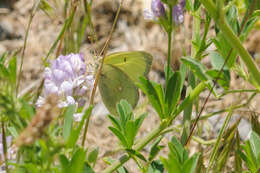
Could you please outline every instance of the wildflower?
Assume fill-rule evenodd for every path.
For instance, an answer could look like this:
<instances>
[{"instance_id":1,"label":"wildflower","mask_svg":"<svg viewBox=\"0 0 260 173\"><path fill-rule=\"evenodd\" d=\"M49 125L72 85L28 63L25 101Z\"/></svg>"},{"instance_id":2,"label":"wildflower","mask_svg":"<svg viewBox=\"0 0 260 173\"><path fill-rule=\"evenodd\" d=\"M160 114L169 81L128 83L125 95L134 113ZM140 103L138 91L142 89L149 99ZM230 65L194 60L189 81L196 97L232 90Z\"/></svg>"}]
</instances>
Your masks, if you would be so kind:
<instances>
[{"instance_id":1,"label":"wildflower","mask_svg":"<svg viewBox=\"0 0 260 173\"><path fill-rule=\"evenodd\" d=\"M93 86L94 80L92 75L86 75L86 66L85 61L82 54L75 54L71 53L71 54L65 56L61 55L57 59L53 61L50 67L45 68L44 76L45 82L44 80L44 85L43 96L39 97L36 104L39 107L45 103L45 99L48 95L53 94L57 94L60 98L58 106L60 108L66 107L73 104L80 106L84 105L86 100L82 97L86 92L89 89Z\"/></svg>"},{"instance_id":2,"label":"wildflower","mask_svg":"<svg viewBox=\"0 0 260 173\"><path fill-rule=\"evenodd\" d=\"M166 12L165 5L160 1L162 0L152 0L151 3L151 9L150 11L147 9L144 10L144 15L145 19L158 21L160 19L166 18L167 15L166 14L167 10ZM183 23L184 19L184 9L186 4L186 0L181 0L179 3L175 2L176 5L173 6L172 14L173 25L177 26L178 25L182 23ZM169 12L169 9L168 10Z\"/></svg>"},{"instance_id":3,"label":"wildflower","mask_svg":"<svg viewBox=\"0 0 260 173\"><path fill-rule=\"evenodd\" d=\"M186 2L187 1L183 0L182 1L173 7L172 15L173 19L173 21L174 25L178 25L182 23L183 23L184 19L184 10Z\"/></svg>"},{"instance_id":4,"label":"wildflower","mask_svg":"<svg viewBox=\"0 0 260 173\"><path fill-rule=\"evenodd\" d=\"M164 17L166 16L165 9L164 5L163 4L160 0L152 0L151 5L151 9L149 10L150 9L145 9L144 11L144 15L145 19L152 20L157 20L159 18Z\"/></svg>"}]
</instances>

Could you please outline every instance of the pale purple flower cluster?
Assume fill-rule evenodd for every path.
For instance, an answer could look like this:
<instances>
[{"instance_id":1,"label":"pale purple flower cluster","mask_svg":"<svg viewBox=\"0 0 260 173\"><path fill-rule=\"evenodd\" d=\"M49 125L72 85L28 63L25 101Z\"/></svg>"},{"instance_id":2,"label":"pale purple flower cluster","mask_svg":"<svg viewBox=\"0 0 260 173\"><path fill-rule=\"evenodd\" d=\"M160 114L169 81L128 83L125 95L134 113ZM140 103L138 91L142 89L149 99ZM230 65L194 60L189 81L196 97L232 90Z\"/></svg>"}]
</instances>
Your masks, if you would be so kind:
<instances>
[{"instance_id":1,"label":"pale purple flower cluster","mask_svg":"<svg viewBox=\"0 0 260 173\"><path fill-rule=\"evenodd\" d=\"M94 80L92 75L86 75L86 66L84 58L82 54L75 54L71 53L71 54L65 56L61 55L55 60L52 62L50 67L45 68L44 77L45 81L44 82L44 86L43 95L38 100L36 104L37 106L41 106L45 102L45 98L47 95L55 93L61 97L61 101L59 102L58 107L62 108L72 104L77 104L77 106L83 106L85 102L85 99L81 97L85 94L87 90L93 86Z\"/></svg>"},{"instance_id":2,"label":"pale purple flower cluster","mask_svg":"<svg viewBox=\"0 0 260 173\"><path fill-rule=\"evenodd\" d=\"M148 20L154 20L156 21L161 18L166 18L166 10L165 5L160 1L162 0L152 0L151 3L151 9L145 9L144 12L144 18ZM182 0L177 4L173 7L172 16L174 25L178 25L182 23L184 19L184 18L183 14L186 2L186 0Z\"/></svg>"}]
</instances>

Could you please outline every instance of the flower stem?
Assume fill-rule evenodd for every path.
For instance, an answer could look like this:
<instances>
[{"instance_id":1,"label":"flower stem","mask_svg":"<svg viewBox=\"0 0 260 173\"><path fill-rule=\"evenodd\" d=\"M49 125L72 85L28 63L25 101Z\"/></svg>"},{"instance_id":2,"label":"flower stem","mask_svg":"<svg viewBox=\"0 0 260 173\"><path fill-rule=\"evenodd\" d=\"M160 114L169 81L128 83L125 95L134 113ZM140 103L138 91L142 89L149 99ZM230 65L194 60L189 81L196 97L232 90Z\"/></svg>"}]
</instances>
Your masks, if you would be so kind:
<instances>
[{"instance_id":1,"label":"flower stem","mask_svg":"<svg viewBox=\"0 0 260 173\"><path fill-rule=\"evenodd\" d=\"M18 79L16 89L16 95L18 95L20 84L21 79L22 75L23 61L24 63L25 50L27 45L27 41L29 34L29 32L33 18L34 17L40 3L40 0L36 1L35 1L34 5L33 3L32 11L30 15L29 21L26 29L25 37L23 45L21 58L21 62L19 70Z\"/></svg>"},{"instance_id":2,"label":"flower stem","mask_svg":"<svg viewBox=\"0 0 260 173\"><path fill-rule=\"evenodd\" d=\"M3 120L1 125L2 131L2 141L3 149L5 164L5 168L7 173L9 172L8 167L8 162L7 164L8 160L8 156L6 155L8 155L7 150L7 143L6 139L5 126L4 122Z\"/></svg>"},{"instance_id":3,"label":"flower stem","mask_svg":"<svg viewBox=\"0 0 260 173\"><path fill-rule=\"evenodd\" d=\"M170 70L171 60L171 50L172 34L172 28L173 30L172 23L172 15L173 7L171 6L170 5L169 21L169 26L167 30L168 40L168 53L167 57L168 55L167 62L167 67L166 82L166 88L168 83Z\"/></svg>"}]
</instances>

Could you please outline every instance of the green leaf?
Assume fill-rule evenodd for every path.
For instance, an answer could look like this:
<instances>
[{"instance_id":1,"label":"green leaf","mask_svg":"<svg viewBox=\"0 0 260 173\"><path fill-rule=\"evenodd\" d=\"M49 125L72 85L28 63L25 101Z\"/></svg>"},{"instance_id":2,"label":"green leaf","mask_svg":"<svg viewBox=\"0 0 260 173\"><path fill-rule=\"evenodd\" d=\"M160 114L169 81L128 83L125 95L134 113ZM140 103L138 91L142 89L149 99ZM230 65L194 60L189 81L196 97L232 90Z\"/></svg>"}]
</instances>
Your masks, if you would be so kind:
<instances>
[{"instance_id":1,"label":"green leaf","mask_svg":"<svg viewBox=\"0 0 260 173\"><path fill-rule=\"evenodd\" d=\"M175 109L178 102L180 98L181 92L180 87L181 89L181 77L179 72L175 72L174 74L169 80L166 90L165 97L166 115L170 116L171 114L174 110Z\"/></svg>"},{"instance_id":2,"label":"green leaf","mask_svg":"<svg viewBox=\"0 0 260 173\"><path fill-rule=\"evenodd\" d=\"M117 111L119 115L121 127L125 127L126 119L126 118L127 114L126 116L123 108L121 104L117 104Z\"/></svg>"},{"instance_id":3,"label":"green leaf","mask_svg":"<svg viewBox=\"0 0 260 173\"><path fill-rule=\"evenodd\" d=\"M176 155L176 156L180 163L184 163L184 160L185 162L187 155L186 157L185 150L182 145L177 139L176 137L172 137L171 143L168 144L170 150L172 154Z\"/></svg>"},{"instance_id":4,"label":"green leaf","mask_svg":"<svg viewBox=\"0 0 260 173\"><path fill-rule=\"evenodd\" d=\"M81 173L95 173L91 166L86 162L84 164L83 172Z\"/></svg>"},{"instance_id":5,"label":"green leaf","mask_svg":"<svg viewBox=\"0 0 260 173\"><path fill-rule=\"evenodd\" d=\"M70 135L73 122L73 115L75 111L75 105L70 105L67 109L65 113L65 116L63 128L63 137L66 142L68 140Z\"/></svg>"},{"instance_id":6,"label":"green leaf","mask_svg":"<svg viewBox=\"0 0 260 173\"><path fill-rule=\"evenodd\" d=\"M162 162L159 160L154 160L156 161L152 161L150 165L149 164L148 173L163 173L164 172L164 168Z\"/></svg>"},{"instance_id":7,"label":"green leaf","mask_svg":"<svg viewBox=\"0 0 260 173\"><path fill-rule=\"evenodd\" d=\"M8 130L14 138L17 138L19 135L17 131L13 126L11 126L7 127Z\"/></svg>"},{"instance_id":8,"label":"green leaf","mask_svg":"<svg viewBox=\"0 0 260 173\"><path fill-rule=\"evenodd\" d=\"M228 90L230 85L230 74L228 70L222 71L219 76L219 70L209 70L205 73L211 77L211 78L216 79L218 78L218 84L226 90Z\"/></svg>"},{"instance_id":9,"label":"green leaf","mask_svg":"<svg viewBox=\"0 0 260 173\"><path fill-rule=\"evenodd\" d=\"M201 81L206 81L210 79L211 78L207 75L206 74L206 68L198 61L190 57L184 57L181 59L184 64L185 62L185 65L189 66L192 71L196 74Z\"/></svg>"},{"instance_id":10,"label":"green leaf","mask_svg":"<svg viewBox=\"0 0 260 173\"><path fill-rule=\"evenodd\" d=\"M186 10L189 11L193 10L192 0L186 0Z\"/></svg>"},{"instance_id":11,"label":"green leaf","mask_svg":"<svg viewBox=\"0 0 260 173\"><path fill-rule=\"evenodd\" d=\"M137 133L144 120L147 115L147 113L145 113L141 115L135 120L135 137Z\"/></svg>"},{"instance_id":12,"label":"green leaf","mask_svg":"<svg viewBox=\"0 0 260 173\"><path fill-rule=\"evenodd\" d=\"M128 170L124 167L122 166L118 168L117 171L119 173L128 173ZM110 165L115 161L111 158L103 158L104 162Z\"/></svg>"},{"instance_id":13,"label":"green leaf","mask_svg":"<svg viewBox=\"0 0 260 173\"><path fill-rule=\"evenodd\" d=\"M0 77L4 78L8 78L9 74L9 72L7 68L2 64L0 64Z\"/></svg>"},{"instance_id":14,"label":"green leaf","mask_svg":"<svg viewBox=\"0 0 260 173\"><path fill-rule=\"evenodd\" d=\"M195 153L197 154L195 154L190 158L184 162L183 169L182 168L183 173L193 173L195 172L199 157L199 154Z\"/></svg>"},{"instance_id":15,"label":"green leaf","mask_svg":"<svg viewBox=\"0 0 260 173\"><path fill-rule=\"evenodd\" d=\"M97 156L98 158L99 148L97 147L93 149L88 155L88 161L89 163L93 163L94 166L96 164Z\"/></svg>"},{"instance_id":16,"label":"green leaf","mask_svg":"<svg viewBox=\"0 0 260 173\"><path fill-rule=\"evenodd\" d=\"M234 66L237 54L237 53L234 49L231 54L230 52L231 48L232 48L229 43L226 39L220 31L217 35L217 39L212 39L213 42L217 48L219 53L221 54L221 57L225 60L228 56L229 58L226 64L230 68Z\"/></svg>"},{"instance_id":17,"label":"green leaf","mask_svg":"<svg viewBox=\"0 0 260 173\"><path fill-rule=\"evenodd\" d=\"M134 142L135 134L136 136L135 129L135 122L132 120L128 120L130 121L127 121L125 128L125 136L128 144L128 148L132 148L132 146Z\"/></svg>"},{"instance_id":18,"label":"green leaf","mask_svg":"<svg viewBox=\"0 0 260 173\"><path fill-rule=\"evenodd\" d=\"M16 86L16 67L17 65L16 60L16 56L14 56L14 58L13 56L9 62L8 68L10 73L10 74L9 78L14 87Z\"/></svg>"},{"instance_id":19,"label":"green leaf","mask_svg":"<svg viewBox=\"0 0 260 173\"><path fill-rule=\"evenodd\" d=\"M137 84L141 89L147 96L151 104L156 111L159 115L162 120L164 117L163 113L162 108L163 107L160 102L160 98L157 93L156 90L153 85L150 81L145 79L144 77L140 77L140 83Z\"/></svg>"},{"instance_id":20,"label":"green leaf","mask_svg":"<svg viewBox=\"0 0 260 173\"><path fill-rule=\"evenodd\" d=\"M246 162L249 169L253 172L255 172L257 168L255 167L257 167L256 164L256 159L250 145L250 142L248 141L246 141L244 146L242 146L243 149L245 153L246 157L246 159L242 158Z\"/></svg>"},{"instance_id":21,"label":"green leaf","mask_svg":"<svg viewBox=\"0 0 260 173\"><path fill-rule=\"evenodd\" d=\"M108 117L113 125L113 126L119 130L123 130L121 126L120 125L119 121L113 116L109 114L108 113Z\"/></svg>"},{"instance_id":22,"label":"green leaf","mask_svg":"<svg viewBox=\"0 0 260 173\"><path fill-rule=\"evenodd\" d=\"M127 152L131 155L133 155L146 162L146 160L144 156L139 152L135 150L131 149L126 149Z\"/></svg>"},{"instance_id":23,"label":"green leaf","mask_svg":"<svg viewBox=\"0 0 260 173\"><path fill-rule=\"evenodd\" d=\"M212 51L209 56L210 58L211 63L214 68L218 70L220 70L222 67L224 63L224 59L223 58L218 52L214 51ZM225 65L223 69L228 70L228 67L226 66Z\"/></svg>"},{"instance_id":24,"label":"green leaf","mask_svg":"<svg viewBox=\"0 0 260 173\"><path fill-rule=\"evenodd\" d=\"M167 158L160 157L160 159L162 162L166 170L170 173L182 173L181 164L180 166L176 158L169 158L169 160L165 159Z\"/></svg>"},{"instance_id":25,"label":"green leaf","mask_svg":"<svg viewBox=\"0 0 260 173\"><path fill-rule=\"evenodd\" d=\"M79 147L73 155L71 161L70 170L69 168L70 172L80 173L83 172L84 165L85 161L86 153L84 150L85 149L80 148Z\"/></svg>"},{"instance_id":26,"label":"green leaf","mask_svg":"<svg viewBox=\"0 0 260 173\"><path fill-rule=\"evenodd\" d=\"M168 66L169 65L165 64L164 69L165 78L167 79L167 76ZM168 79L170 79L174 73L174 72L170 66L169 73L169 75Z\"/></svg>"},{"instance_id":27,"label":"green leaf","mask_svg":"<svg viewBox=\"0 0 260 173\"><path fill-rule=\"evenodd\" d=\"M125 100L121 100L120 103L122 105L125 115L127 115L131 113L132 113L133 110L131 105Z\"/></svg>"},{"instance_id":28,"label":"green leaf","mask_svg":"<svg viewBox=\"0 0 260 173\"><path fill-rule=\"evenodd\" d=\"M124 136L120 131L115 128L111 127L107 127L113 132L111 133L115 133L113 134L118 137L118 138L122 144L123 146L127 148L128 146L128 144Z\"/></svg>"},{"instance_id":29,"label":"green leaf","mask_svg":"<svg viewBox=\"0 0 260 173\"><path fill-rule=\"evenodd\" d=\"M236 145L235 160L235 164L234 168L235 166L235 171L238 172L242 172L242 160L240 156L239 155L238 151L242 150L241 149L240 144L240 136L238 131L237 129L236 136L236 142L235 146Z\"/></svg>"},{"instance_id":30,"label":"green leaf","mask_svg":"<svg viewBox=\"0 0 260 173\"><path fill-rule=\"evenodd\" d=\"M165 97L164 99L165 95L164 97L164 92L161 84L156 83L152 81L151 82L151 83L153 86L157 94L159 101L160 105L164 105L164 101ZM162 111L163 115L165 111L163 106L162 108L161 106Z\"/></svg>"},{"instance_id":31,"label":"green leaf","mask_svg":"<svg viewBox=\"0 0 260 173\"><path fill-rule=\"evenodd\" d=\"M149 155L149 156L148 160L151 161L152 161L163 147L164 146L160 146L157 144L159 144L162 138L162 136L158 137L152 145L151 148Z\"/></svg>"},{"instance_id":32,"label":"green leaf","mask_svg":"<svg viewBox=\"0 0 260 173\"><path fill-rule=\"evenodd\" d=\"M83 127L85 121L88 116L90 116L90 114L93 108L93 106L89 106L89 107L85 112L84 117L83 115L82 119L79 124L77 128L76 129L72 129L71 133L70 134L69 138L66 143L66 146L69 148L73 148L75 145L80 135L81 130Z\"/></svg>"},{"instance_id":33,"label":"green leaf","mask_svg":"<svg viewBox=\"0 0 260 173\"><path fill-rule=\"evenodd\" d=\"M62 169L62 172L65 173L66 173L67 170L68 172L69 165L70 163L66 156L64 154L60 154L62 155L59 155L59 161L61 165Z\"/></svg>"},{"instance_id":34,"label":"green leaf","mask_svg":"<svg viewBox=\"0 0 260 173\"><path fill-rule=\"evenodd\" d=\"M250 140L250 145L256 159L259 155L260 153L260 139L258 135L253 131L252 130L250 138L249 142Z\"/></svg>"}]
</instances>

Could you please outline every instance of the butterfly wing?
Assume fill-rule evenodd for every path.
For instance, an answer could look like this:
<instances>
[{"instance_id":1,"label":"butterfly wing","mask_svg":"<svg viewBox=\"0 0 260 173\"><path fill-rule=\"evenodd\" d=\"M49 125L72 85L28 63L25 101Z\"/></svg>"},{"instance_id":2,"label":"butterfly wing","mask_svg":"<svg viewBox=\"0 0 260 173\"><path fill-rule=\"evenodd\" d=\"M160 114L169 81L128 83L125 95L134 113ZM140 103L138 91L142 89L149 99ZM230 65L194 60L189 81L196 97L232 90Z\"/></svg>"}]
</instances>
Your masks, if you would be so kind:
<instances>
[{"instance_id":1,"label":"butterfly wing","mask_svg":"<svg viewBox=\"0 0 260 173\"><path fill-rule=\"evenodd\" d=\"M102 98L103 101L105 105L110 112L111 113L116 115L117 113L116 108L116 104L120 102L121 98L126 100L131 104L133 108L135 107L138 101L139 97L138 89L128 76L120 69L112 65L106 64L104 64L98 85Z\"/></svg>"},{"instance_id":2,"label":"butterfly wing","mask_svg":"<svg viewBox=\"0 0 260 173\"><path fill-rule=\"evenodd\" d=\"M152 61L152 57L150 54L143 51L133 51L129 52L119 52L111 54L106 57L105 58L104 63L107 64L113 65L121 70L135 83L139 81L139 77L142 76L146 76L148 73L151 67Z\"/></svg>"}]
</instances>

